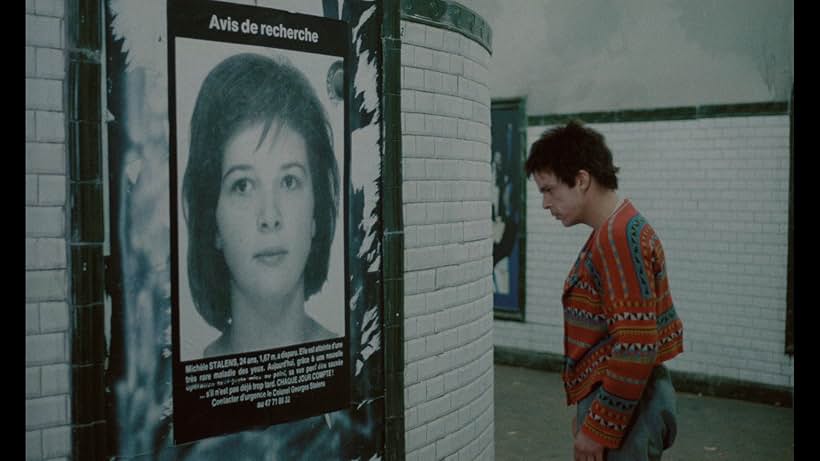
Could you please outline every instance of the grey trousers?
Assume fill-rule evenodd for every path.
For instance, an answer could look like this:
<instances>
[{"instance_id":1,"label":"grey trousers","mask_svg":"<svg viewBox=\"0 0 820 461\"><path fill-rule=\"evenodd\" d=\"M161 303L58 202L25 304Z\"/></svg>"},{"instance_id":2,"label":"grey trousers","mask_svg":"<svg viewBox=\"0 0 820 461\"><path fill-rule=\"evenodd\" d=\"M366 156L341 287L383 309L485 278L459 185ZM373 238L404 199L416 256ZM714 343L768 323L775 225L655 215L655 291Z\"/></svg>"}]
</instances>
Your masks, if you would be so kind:
<instances>
[{"instance_id":1,"label":"grey trousers","mask_svg":"<svg viewBox=\"0 0 820 461\"><path fill-rule=\"evenodd\" d=\"M677 406L675 392L668 369L661 364L654 369L643 395L636 408L632 423L627 430L627 434L620 448L616 449L605 449L605 461L660 461L663 450L671 446L676 436L677 428ZM579 429L586 416L593 401L597 395L598 386L590 394L578 403L576 416Z\"/></svg>"}]
</instances>

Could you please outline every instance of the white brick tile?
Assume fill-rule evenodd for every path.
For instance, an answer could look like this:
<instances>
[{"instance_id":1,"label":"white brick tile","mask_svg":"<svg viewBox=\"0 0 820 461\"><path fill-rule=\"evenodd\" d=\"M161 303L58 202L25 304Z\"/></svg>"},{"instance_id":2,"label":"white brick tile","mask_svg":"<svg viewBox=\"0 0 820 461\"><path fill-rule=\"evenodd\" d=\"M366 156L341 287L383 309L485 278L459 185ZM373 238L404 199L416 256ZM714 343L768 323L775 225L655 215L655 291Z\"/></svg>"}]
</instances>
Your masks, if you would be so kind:
<instances>
[{"instance_id":1,"label":"white brick tile","mask_svg":"<svg viewBox=\"0 0 820 461\"><path fill-rule=\"evenodd\" d=\"M432 55L433 60L432 64L432 68L437 71L445 73L449 73L451 68L450 63L450 54L446 53L447 52L434 51Z\"/></svg>"},{"instance_id":2,"label":"white brick tile","mask_svg":"<svg viewBox=\"0 0 820 461\"><path fill-rule=\"evenodd\" d=\"M405 378L405 386L409 386L419 382L418 375L418 368L417 364L410 363L405 366L405 370L404 374Z\"/></svg>"},{"instance_id":3,"label":"white brick tile","mask_svg":"<svg viewBox=\"0 0 820 461\"><path fill-rule=\"evenodd\" d=\"M407 390L407 400L405 403L407 406L414 407L427 400L427 386L426 382L421 382L414 385L409 386Z\"/></svg>"},{"instance_id":4,"label":"white brick tile","mask_svg":"<svg viewBox=\"0 0 820 461\"><path fill-rule=\"evenodd\" d=\"M444 31L436 27L426 27L426 33L425 42L427 46L436 49L443 49L443 39Z\"/></svg>"},{"instance_id":5,"label":"white brick tile","mask_svg":"<svg viewBox=\"0 0 820 461\"><path fill-rule=\"evenodd\" d=\"M418 91L415 95L415 108L417 112L428 114L431 114L435 112L435 106L434 102L440 98L440 96L435 95L432 93Z\"/></svg>"},{"instance_id":6,"label":"white brick tile","mask_svg":"<svg viewBox=\"0 0 820 461\"><path fill-rule=\"evenodd\" d=\"M26 269L61 269L66 267L66 255L65 240L48 238L44 239L27 239L25 243L26 245Z\"/></svg>"},{"instance_id":7,"label":"white brick tile","mask_svg":"<svg viewBox=\"0 0 820 461\"><path fill-rule=\"evenodd\" d=\"M429 315L417 317L417 332L419 336L426 336L433 332L434 328L433 317ZM426 338L422 338L423 340Z\"/></svg>"},{"instance_id":8,"label":"white brick tile","mask_svg":"<svg viewBox=\"0 0 820 461\"><path fill-rule=\"evenodd\" d=\"M459 33L445 31L443 35L443 50L455 55L461 55L462 40L468 40L462 37Z\"/></svg>"},{"instance_id":9,"label":"white brick tile","mask_svg":"<svg viewBox=\"0 0 820 461\"><path fill-rule=\"evenodd\" d=\"M435 239L435 231L434 226L427 225L425 226L419 226L417 230L418 230L418 241L420 246L424 246L428 247L436 244Z\"/></svg>"},{"instance_id":10,"label":"white brick tile","mask_svg":"<svg viewBox=\"0 0 820 461\"><path fill-rule=\"evenodd\" d=\"M67 406L67 396L54 396L35 399L30 399L26 401L26 428L29 429L45 427L68 423Z\"/></svg>"},{"instance_id":11,"label":"white brick tile","mask_svg":"<svg viewBox=\"0 0 820 461\"><path fill-rule=\"evenodd\" d=\"M415 105L415 92L404 88L401 92L401 107L402 113L412 112L416 112ZM406 151L403 149L403 153Z\"/></svg>"},{"instance_id":12,"label":"white brick tile","mask_svg":"<svg viewBox=\"0 0 820 461\"><path fill-rule=\"evenodd\" d=\"M39 333L40 329L39 310L39 304L35 303L27 303L25 307L25 322L26 334L32 334Z\"/></svg>"},{"instance_id":13,"label":"white brick tile","mask_svg":"<svg viewBox=\"0 0 820 461\"><path fill-rule=\"evenodd\" d=\"M417 327L418 322L416 318L406 318L404 322L404 328L403 332L405 341L418 338L419 335ZM409 292L406 286L405 288L405 293Z\"/></svg>"},{"instance_id":14,"label":"white brick tile","mask_svg":"<svg viewBox=\"0 0 820 461\"><path fill-rule=\"evenodd\" d=\"M33 47L26 46L25 51L25 77L34 77L36 73L36 67L35 48Z\"/></svg>"},{"instance_id":15,"label":"white brick tile","mask_svg":"<svg viewBox=\"0 0 820 461\"><path fill-rule=\"evenodd\" d=\"M401 66L415 66L415 49L416 47L407 43L403 43L401 47Z\"/></svg>"},{"instance_id":16,"label":"white brick tile","mask_svg":"<svg viewBox=\"0 0 820 461\"><path fill-rule=\"evenodd\" d=\"M406 158L403 163L403 180L420 181L420 186L424 187L427 183L422 180L426 179L426 161L419 158Z\"/></svg>"},{"instance_id":17,"label":"white brick tile","mask_svg":"<svg viewBox=\"0 0 820 461\"><path fill-rule=\"evenodd\" d=\"M71 428L66 426L46 429L42 430L43 447L43 452L44 458L54 458L62 456L71 456Z\"/></svg>"},{"instance_id":18,"label":"white brick tile","mask_svg":"<svg viewBox=\"0 0 820 461\"><path fill-rule=\"evenodd\" d=\"M405 225L414 225L423 224L427 221L426 216L426 210L424 204L406 204L404 207L404 221Z\"/></svg>"},{"instance_id":19,"label":"white brick tile","mask_svg":"<svg viewBox=\"0 0 820 461\"><path fill-rule=\"evenodd\" d=\"M423 156L428 156L437 155L436 152L435 147L439 139L427 136L417 136L416 139L416 151L418 155Z\"/></svg>"},{"instance_id":20,"label":"white brick tile","mask_svg":"<svg viewBox=\"0 0 820 461\"><path fill-rule=\"evenodd\" d=\"M426 26L418 23L407 21L402 21L401 24L402 33L401 38L403 43L407 43L419 45L425 44L426 34Z\"/></svg>"},{"instance_id":21,"label":"white brick tile","mask_svg":"<svg viewBox=\"0 0 820 461\"><path fill-rule=\"evenodd\" d=\"M41 370L42 376L42 395L46 396L58 394L68 394L70 391L70 367L66 364L58 364L56 365L43 366Z\"/></svg>"},{"instance_id":22,"label":"white brick tile","mask_svg":"<svg viewBox=\"0 0 820 461\"><path fill-rule=\"evenodd\" d=\"M433 52L429 48L421 47L415 47L414 60L414 66L425 69L431 69L433 66Z\"/></svg>"},{"instance_id":23,"label":"white brick tile","mask_svg":"<svg viewBox=\"0 0 820 461\"><path fill-rule=\"evenodd\" d=\"M51 16L61 18L64 16L65 11L65 0L35 0L35 10L36 14L44 16Z\"/></svg>"},{"instance_id":24,"label":"white brick tile","mask_svg":"<svg viewBox=\"0 0 820 461\"><path fill-rule=\"evenodd\" d=\"M426 223L430 224L442 222L444 220L443 209L443 205L439 203L431 203L425 205L426 213Z\"/></svg>"},{"instance_id":25,"label":"white brick tile","mask_svg":"<svg viewBox=\"0 0 820 461\"><path fill-rule=\"evenodd\" d=\"M43 460L41 431L37 430L29 431L27 430L25 435L26 439L26 461Z\"/></svg>"},{"instance_id":26,"label":"white brick tile","mask_svg":"<svg viewBox=\"0 0 820 461\"><path fill-rule=\"evenodd\" d=\"M425 271L418 272L418 286L420 291L429 292L435 288L435 270L429 270Z\"/></svg>"},{"instance_id":27,"label":"white brick tile","mask_svg":"<svg viewBox=\"0 0 820 461\"><path fill-rule=\"evenodd\" d=\"M403 70L403 77L402 84L403 88L410 89L424 89L424 70L419 68L413 67L404 67Z\"/></svg>"},{"instance_id":28,"label":"white brick tile","mask_svg":"<svg viewBox=\"0 0 820 461\"><path fill-rule=\"evenodd\" d=\"M49 270L45 271L26 271L26 301L51 300L61 300L65 299L65 270Z\"/></svg>"},{"instance_id":29,"label":"white brick tile","mask_svg":"<svg viewBox=\"0 0 820 461\"><path fill-rule=\"evenodd\" d=\"M406 434L405 445L408 452L419 449L425 445L427 441L426 437L427 431L427 427L423 425L414 429L409 430Z\"/></svg>"},{"instance_id":30,"label":"white brick tile","mask_svg":"<svg viewBox=\"0 0 820 461\"><path fill-rule=\"evenodd\" d=\"M61 48L63 44L62 38L63 36L62 21L58 18L30 15L26 14L26 45L54 48Z\"/></svg>"},{"instance_id":31,"label":"white brick tile","mask_svg":"<svg viewBox=\"0 0 820 461\"><path fill-rule=\"evenodd\" d=\"M426 354L440 354L443 350L443 335L437 335L435 334L426 338Z\"/></svg>"},{"instance_id":32,"label":"white brick tile","mask_svg":"<svg viewBox=\"0 0 820 461\"><path fill-rule=\"evenodd\" d=\"M65 75L65 70L66 62L63 50L44 48L38 48L36 52L36 75L42 78L63 79Z\"/></svg>"},{"instance_id":33,"label":"white brick tile","mask_svg":"<svg viewBox=\"0 0 820 461\"><path fill-rule=\"evenodd\" d=\"M428 433L427 435L428 441L438 440L442 438L445 434L445 427L443 419L437 419L432 421L428 425ZM437 448L436 446L429 446L425 449L429 450L430 455L435 455Z\"/></svg>"},{"instance_id":34,"label":"white brick tile","mask_svg":"<svg viewBox=\"0 0 820 461\"><path fill-rule=\"evenodd\" d=\"M54 334L45 334L26 336L26 365L32 365L51 364L65 361L67 357L65 343L65 335L61 333Z\"/></svg>"},{"instance_id":35,"label":"white brick tile","mask_svg":"<svg viewBox=\"0 0 820 461\"><path fill-rule=\"evenodd\" d=\"M68 305L64 302L45 302L40 304L40 319L41 331L45 333L54 332L68 331L69 327L69 310Z\"/></svg>"},{"instance_id":36,"label":"white brick tile","mask_svg":"<svg viewBox=\"0 0 820 461\"><path fill-rule=\"evenodd\" d=\"M438 357L429 357L419 361L419 379L424 380L437 375L440 373L441 369Z\"/></svg>"},{"instance_id":37,"label":"white brick tile","mask_svg":"<svg viewBox=\"0 0 820 461\"><path fill-rule=\"evenodd\" d=\"M26 205L36 205L38 200L38 177L35 175L29 175L27 174L25 178L25 199Z\"/></svg>"},{"instance_id":38,"label":"white brick tile","mask_svg":"<svg viewBox=\"0 0 820 461\"><path fill-rule=\"evenodd\" d=\"M430 70L424 70L424 88L429 91L436 92L440 92L443 88L443 73Z\"/></svg>"},{"instance_id":39,"label":"white brick tile","mask_svg":"<svg viewBox=\"0 0 820 461\"><path fill-rule=\"evenodd\" d=\"M26 370L25 380L26 392L26 398L37 397L41 396L41 390L40 367L27 367Z\"/></svg>"},{"instance_id":40,"label":"white brick tile","mask_svg":"<svg viewBox=\"0 0 820 461\"><path fill-rule=\"evenodd\" d=\"M64 216L62 207L26 207L26 235L34 237L58 237L63 235L64 231Z\"/></svg>"},{"instance_id":41,"label":"white brick tile","mask_svg":"<svg viewBox=\"0 0 820 461\"><path fill-rule=\"evenodd\" d=\"M36 140L48 143L62 143L65 139L64 115L59 112L48 112L38 111L35 113L36 127Z\"/></svg>"},{"instance_id":42,"label":"white brick tile","mask_svg":"<svg viewBox=\"0 0 820 461\"><path fill-rule=\"evenodd\" d=\"M464 75L465 70L464 67L464 63L465 61L463 57L455 55L450 55L450 64L449 75L457 77L460 75Z\"/></svg>"},{"instance_id":43,"label":"white brick tile","mask_svg":"<svg viewBox=\"0 0 820 461\"><path fill-rule=\"evenodd\" d=\"M44 206L49 205L64 205L66 198L66 180L64 175L43 175L39 177L39 204Z\"/></svg>"},{"instance_id":44,"label":"white brick tile","mask_svg":"<svg viewBox=\"0 0 820 461\"><path fill-rule=\"evenodd\" d=\"M425 115L418 113L409 113L405 115L405 123L406 133L411 134L418 134L425 133Z\"/></svg>"},{"instance_id":45,"label":"white brick tile","mask_svg":"<svg viewBox=\"0 0 820 461\"><path fill-rule=\"evenodd\" d=\"M26 141L34 141L36 138L36 131L35 112L30 110L26 110L26 119L25 128L26 132L25 137Z\"/></svg>"},{"instance_id":46,"label":"white brick tile","mask_svg":"<svg viewBox=\"0 0 820 461\"><path fill-rule=\"evenodd\" d=\"M411 317L423 314L427 311L427 307L426 298L425 294L421 293L419 294L405 297L405 314L407 317Z\"/></svg>"},{"instance_id":47,"label":"white brick tile","mask_svg":"<svg viewBox=\"0 0 820 461\"><path fill-rule=\"evenodd\" d=\"M414 182L404 181L402 185L402 198L406 203L415 202L418 200L417 187L417 183ZM407 237L404 238L407 239Z\"/></svg>"}]
</instances>

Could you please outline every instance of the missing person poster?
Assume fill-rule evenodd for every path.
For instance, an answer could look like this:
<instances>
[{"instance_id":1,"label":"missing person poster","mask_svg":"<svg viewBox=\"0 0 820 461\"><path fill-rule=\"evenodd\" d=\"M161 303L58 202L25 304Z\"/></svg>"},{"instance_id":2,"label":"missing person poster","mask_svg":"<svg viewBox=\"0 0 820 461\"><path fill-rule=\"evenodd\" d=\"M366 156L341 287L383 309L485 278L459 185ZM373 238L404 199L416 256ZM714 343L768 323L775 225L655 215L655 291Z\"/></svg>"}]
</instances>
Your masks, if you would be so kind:
<instances>
[{"instance_id":1,"label":"missing person poster","mask_svg":"<svg viewBox=\"0 0 820 461\"><path fill-rule=\"evenodd\" d=\"M349 25L342 21L257 7L215 2L169 0L168 5L168 37L171 213L173 388L174 438L177 444L337 411L350 405L350 366L348 334L347 201L349 158Z\"/></svg>"}]
</instances>

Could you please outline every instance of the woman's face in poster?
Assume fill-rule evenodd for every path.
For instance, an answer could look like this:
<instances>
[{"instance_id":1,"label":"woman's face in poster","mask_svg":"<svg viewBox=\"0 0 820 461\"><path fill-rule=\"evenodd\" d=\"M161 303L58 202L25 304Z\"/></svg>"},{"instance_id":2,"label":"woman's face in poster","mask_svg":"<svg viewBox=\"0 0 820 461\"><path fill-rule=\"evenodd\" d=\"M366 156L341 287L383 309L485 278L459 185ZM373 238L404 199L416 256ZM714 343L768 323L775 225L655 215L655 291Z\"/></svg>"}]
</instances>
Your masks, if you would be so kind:
<instances>
[{"instance_id":1,"label":"woman's face in poster","mask_svg":"<svg viewBox=\"0 0 820 461\"><path fill-rule=\"evenodd\" d=\"M264 126L260 123L242 129L228 141L224 153L219 197L216 211L217 231L217 247L222 250L232 278L233 296L241 295L251 302L260 302L290 299L294 296L302 296L304 291L304 267L310 251L312 237L315 231L313 186L309 167L306 143L301 135L287 126L274 122L262 141Z\"/></svg>"}]
</instances>

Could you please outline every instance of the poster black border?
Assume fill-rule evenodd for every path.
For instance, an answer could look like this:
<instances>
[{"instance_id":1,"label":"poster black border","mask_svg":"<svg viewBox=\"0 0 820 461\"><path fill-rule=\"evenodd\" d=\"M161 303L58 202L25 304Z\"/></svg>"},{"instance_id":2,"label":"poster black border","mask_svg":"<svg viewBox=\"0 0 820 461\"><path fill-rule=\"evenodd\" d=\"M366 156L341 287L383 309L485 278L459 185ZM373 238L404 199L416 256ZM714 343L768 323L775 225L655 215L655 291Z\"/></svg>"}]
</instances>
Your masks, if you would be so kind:
<instances>
[{"instance_id":1,"label":"poster black border","mask_svg":"<svg viewBox=\"0 0 820 461\"><path fill-rule=\"evenodd\" d=\"M515 293L503 297L505 302L509 299L515 302L498 306L497 302L499 297L497 293L493 292L493 313L495 319L524 322L526 318L526 248L527 242L526 235L527 231L526 214L526 178L523 174L523 167L527 154L527 137L526 98L511 98L509 99L492 99L491 104L491 118L494 111L508 111L516 114L518 121L515 134L517 136L518 148L511 161L518 163L518 194L511 199L518 201L520 208L520 228L516 236L518 248L518 264L517 289Z\"/></svg>"},{"instance_id":2,"label":"poster black border","mask_svg":"<svg viewBox=\"0 0 820 461\"><path fill-rule=\"evenodd\" d=\"M174 425L174 442L179 445L205 438L265 427L352 407L350 340L350 314L348 306L350 299L349 200L351 141L352 59L351 32L349 24L345 21L284 11L266 7L252 6L213 1L167 0L169 149L169 168L171 279L171 293L173 305L171 310L172 364L172 386ZM263 409L238 411L227 406L213 408L204 415L195 411L180 419L176 416L187 411L184 401L189 401L195 397L185 389L185 365L207 364L215 359L210 358L182 361L180 356L179 305L179 292L178 203L176 92L176 64L175 41L178 37L287 50L340 57L344 64L344 162L340 185L344 199L341 222L343 226L344 314L345 334L343 338L343 370L329 387L309 391L312 398L304 399L302 405L291 404L285 407L289 411ZM236 32L209 30L208 24L212 14L229 17L240 22L250 19L258 23L298 28L307 27L320 33L318 43L298 41ZM293 345L278 349L242 353L216 358L221 359L248 357L261 353L307 347L334 342L338 339Z\"/></svg>"}]
</instances>

